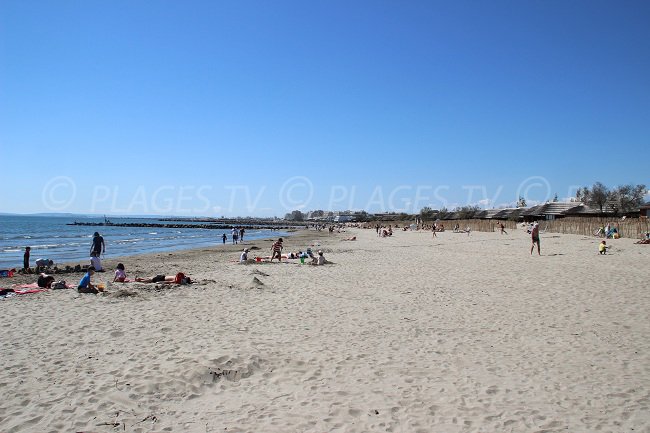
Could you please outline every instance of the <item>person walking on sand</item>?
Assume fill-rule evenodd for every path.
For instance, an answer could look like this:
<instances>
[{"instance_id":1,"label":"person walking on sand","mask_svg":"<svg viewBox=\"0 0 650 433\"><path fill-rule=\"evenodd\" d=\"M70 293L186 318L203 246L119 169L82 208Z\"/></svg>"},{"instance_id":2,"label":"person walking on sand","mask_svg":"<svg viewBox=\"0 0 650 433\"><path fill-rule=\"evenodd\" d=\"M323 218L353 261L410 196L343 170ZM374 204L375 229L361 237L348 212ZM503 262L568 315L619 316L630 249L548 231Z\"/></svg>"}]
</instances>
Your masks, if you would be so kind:
<instances>
[{"instance_id":1,"label":"person walking on sand","mask_svg":"<svg viewBox=\"0 0 650 433\"><path fill-rule=\"evenodd\" d=\"M227 235L224 233L222 236L222 241L225 246L227 239Z\"/></svg>"},{"instance_id":2,"label":"person walking on sand","mask_svg":"<svg viewBox=\"0 0 650 433\"><path fill-rule=\"evenodd\" d=\"M503 234L507 235L508 233L506 232L504 224L502 222L499 224L500 230L500 232L503 236Z\"/></svg>"},{"instance_id":3,"label":"person walking on sand","mask_svg":"<svg viewBox=\"0 0 650 433\"><path fill-rule=\"evenodd\" d=\"M281 254L283 247L283 240L284 239L280 238L272 245L271 251L272 250L271 262L276 257L277 257L279 262L281 261Z\"/></svg>"},{"instance_id":4,"label":"person walking on sand","mask_svg":"<svg viewBox=\"0 0 650 433\"><path fill-rule=\"evenodd\" d=\"M437 232L436 234L437 228L437 227L435 223L434 223L432 227L432 238L433 238L437 237Z\"/></svg>"},{"instance_id":5,"label":"person walking on sand","mask_svg":"<svg viewBox=\"0 0 650 433\"><path fill-rule=\"evenodd\" d=\"M93 236L92 244L90 252L91 257L95 254L99 257L102 252L105 253L105 243L103 237L97 232L95 232Z\"/></svg>"},{"instance_id":6,"label":"person walking on sand","mask_svg":"<svg viewBox=\"0 0 650 433\"><path fill-rule=\"evenodd\" d=\"M237 244L238 242L238 229L235 227L233 227L231 231L232 243L233 244Z\"/></svg>"},{"instance_id":7,"label":"person walking on sand","mask_svg":"<svg viewBox=\"0 0 650 433\"><path fill-rule=\"evenodd\" d=\"M535 245L536 243L537 245L537 249L538 253L541 257L540 245L539 228L539 223L535 222L531 231L532 244L531 247L530 253L532 256Z\"/></svg>"},{"instance_id":8,"label":"person walking on sand","mask_svg":"<svg viewBox=\"0 0 650 433\"><path fill-rule=\"evenodd\" d=\"M244 240L244 238L245 230L242 226L239 231L239 240L242 244Z\"/></svg>"}]
</instances>

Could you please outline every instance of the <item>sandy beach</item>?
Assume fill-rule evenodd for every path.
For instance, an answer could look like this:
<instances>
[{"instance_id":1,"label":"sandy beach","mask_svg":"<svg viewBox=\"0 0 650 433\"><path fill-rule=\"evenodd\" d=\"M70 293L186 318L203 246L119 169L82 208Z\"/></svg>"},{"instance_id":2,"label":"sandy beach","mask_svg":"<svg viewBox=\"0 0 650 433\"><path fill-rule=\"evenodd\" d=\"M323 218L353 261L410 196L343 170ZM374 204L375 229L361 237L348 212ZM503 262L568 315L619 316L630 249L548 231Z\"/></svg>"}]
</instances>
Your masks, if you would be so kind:
<instances>
[{"instance_id":1,"label":"sandy beach","mask_svg":"<svg viewBox=\"0 0 650 433\"><path fill-rule=\"evenodd\" d=\"M650 245L635 245L633 239L612 240L608 255L598 255L598 239L572 235L542 234L542 256L530 255L530 240L525 231L462 234L396 231L392 238L378 238L373 230L350 229L328 237L327 232L302 231L286 239L285 252L307 248L322 249L330 265L310 266L291 259L285 263L238 264L240 245L106 260L107 273L94 276L94 281L111 281L116 262L124 262L129 277L184 272L197 282L193 285L166 287L139 283L109 284L107 294L87 295L64 289L0 300L5 325L1 335L0 432L442 432L650 432L650 296L648 280ZM246 242L252 256L270 254L271 241ZM4 285L36 279L23 276L0 281ZM80 276L64 275L74 285ZM342 240L357 235L357 241Z\"/></svg>"}]
</instances>

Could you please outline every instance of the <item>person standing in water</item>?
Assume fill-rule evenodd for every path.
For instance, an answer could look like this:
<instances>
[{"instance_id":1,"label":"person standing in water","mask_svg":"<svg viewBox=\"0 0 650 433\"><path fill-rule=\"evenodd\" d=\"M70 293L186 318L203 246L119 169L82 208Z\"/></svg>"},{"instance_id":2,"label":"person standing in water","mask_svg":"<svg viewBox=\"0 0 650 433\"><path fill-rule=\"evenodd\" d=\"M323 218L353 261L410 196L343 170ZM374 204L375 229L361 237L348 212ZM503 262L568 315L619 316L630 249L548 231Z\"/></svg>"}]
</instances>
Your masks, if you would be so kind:
<instances>
[{"instance_id":1,"label":"person standing in water","mask_svg":"<svg viewBox=\"0 0 650 433\"><path fill-rule=\"evenodd\" d=\"M91 258L94 254L95 255L99 257L101 253L105 253L105 243L103 237L97 232L95 232L93 236L92 244L90 252Z\"/></svg>"},{"instance_id":2,"label":"person standing in water","mask_svg":"<svg viewBox=\"0 0 650 433\"><path fill-rule=\"evenodd\" d=\"M25 247L24 260L24 264L23 269L25 270L30 269L29 260L30 262L30 254L31 248L32 247L29 246Z\"/></svg>"}]
</instances>

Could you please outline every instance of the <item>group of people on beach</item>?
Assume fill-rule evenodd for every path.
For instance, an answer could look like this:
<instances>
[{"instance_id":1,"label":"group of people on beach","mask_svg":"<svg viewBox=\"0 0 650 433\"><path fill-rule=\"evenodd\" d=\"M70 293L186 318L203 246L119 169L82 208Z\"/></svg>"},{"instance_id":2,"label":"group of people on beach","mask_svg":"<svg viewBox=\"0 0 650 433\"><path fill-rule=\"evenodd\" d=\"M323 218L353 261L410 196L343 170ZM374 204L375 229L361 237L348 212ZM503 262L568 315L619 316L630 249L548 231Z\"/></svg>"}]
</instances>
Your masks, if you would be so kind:
<instances>
[{"instance_id":1,"label":"group of people on beach","mask_svg":"<svg viewBox=\"0 0 650 433\"><path fill-rule=\"evenodd\" d=\"M284 247L283 242L284 242L283 238L279 238L271 245L271 251L270 262L277 258L278 262L281 262L283 258L288 259L299 259L303 264L308 259L310 260L309 264L314 265L323 265L327 263L322 250L318 250L317 256L314 255L311 248L309 247L304 251L293 252L283 255L282 252ZM248 263L250 259L248 257L249 249L245 248L240 255L240 263ZM261 260L258 256L255 261Z\"/></svg>"},{"instance_id":2,"label":"group of people on beach","mask_svg":"<svg viewBox=\"0 0 650 433\"><path fill-rule=\"evenodd\" d=\"M378 237L390 237L394 234L393 233L392 225L384 226L377 224L376 224L375 228Z\"/></svg>"},{"instance_id":3,"label":"group of people on beach","mask_svg":"<svg viewBox=\"0 0 650 433\"><path fill-rule=\"evenodd\" d=\"M101 262L101 254L106 253L106 246L103 238L98 232L94 232L93 238L90 250L90 265L85 269L85 273L77 285L77 289L79 293L91 293L96 294L105 290L104 284L93 284L92 277L97 272L104 272ZM191 278L180 272L175 275L159 275L149 278L142 278L136 277L133 281L143 283L159 283L192 284ZM54 276L41 272L37 281L38 288L71 288L63 281L55 282ZM126 269L123 263L118 263L115 270L115 274L112 282L132 282L127 278ZM24 268L29 269L29 255L31 248L26 246L24 261ZM40 259L36 261L37 267L54 265L51 260L44 260L40 266L38 262L45 259Z\"/></svg>"},{"instance_id":4,"label":"group of people on beach","mask_svg":"<svg viewBox=\"0 0 650 433\"><path fill-rule=\"evenodd\" d=\"M30 261L31 247L27 246L25 249L23 260L23 270L27 273L31 273ZM53 261L49 259L40 258L35 261L35 265L37 269L37 271L45 267L50 267L54 265Z\"/></svg>"},{"instance_id":5,"label":"group of people on beach","mask_svg":"<svg viewBox=\"0 0 650 433\"><path fill-rule=\"evenodd\" d=\"M244 242L245 228L243 227L240 228L236 227L232 227L231 231L231 235L232 243L233 245ZM227 237L226 233L222 233L222 243L226 245Z\"/></svg>"},{"instance_id":6,"label":"group of people on beach","mask_svg":"<svg viewBox=\"0 0 650 433\"><path fill-rule=\"evenodd\" d=\"M101 284L93 284L93 275L97 272L104 272L101 261L101 255L106 253L106 246L104 238L96 231L93 236L90 251L90 266L84 268L85 273L76 287L79 293L100 293L106 288ZM270 263L277 259L279 263L284 259L300 259L301 263L307 262L312 265L323 265L327 263L322 250L318 250L316 256L308 246L305 251L291 252L283 255L284 243L283 238L278 238L271 246ZM141 283L188 284L192 282L191 278L180 272L174 275L157 275L147 278L136 277L133 281ZM534 254L535 248L541 256L540 233L540 227L538 222L534 222L529 225L522 224L531 237L530 255ZM38 278L37 284L39 288L71 288L63 281L55 282L54 276L41 272ZM113 283L131 282L127 277L124 263L117 263ZM613 227L609 225L601 227L595 234L606 238L615 238L618 233L617 227ZM376 223L375 228L378 237L388 237L393 235L393 225L384 226ZM243 241L245 229L232 227L233 245ZM35 262L38 271L49 269L55 263L51 260L39 258ZM239 262L262 261L258 256L251 260L248 256L250 249L246 247L240 254ZM31 247L26 246L23 265L25 270L31 272L30 265L30 259ZM598 244L598 251L599 255L605 255L610 247L604 239ZM432 236L436 237L438 232L444 232L444 224L433 223L431 226ZM507 234L504 223L500 222L496 226L501 234ZM650 233L646 233L644 242L650 242ZM457 223L453 231L462 231ZM222 242L226 242L227 237L224 232ZM355 236L343 240L357 240ZM464 232L470 233L469 226ZM414 229L412 224L410 230Z\"/></svg>"}]
</instances>

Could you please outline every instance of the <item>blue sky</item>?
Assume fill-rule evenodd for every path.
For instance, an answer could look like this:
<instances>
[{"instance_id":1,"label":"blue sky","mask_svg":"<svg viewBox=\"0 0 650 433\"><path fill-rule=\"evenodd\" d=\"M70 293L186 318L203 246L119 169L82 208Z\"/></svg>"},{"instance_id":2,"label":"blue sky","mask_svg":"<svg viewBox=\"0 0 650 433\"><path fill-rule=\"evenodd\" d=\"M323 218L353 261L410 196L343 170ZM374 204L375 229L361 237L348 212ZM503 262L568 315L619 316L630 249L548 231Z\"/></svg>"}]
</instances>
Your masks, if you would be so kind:
<instances>
[{"instance_id":1,"label":"blue sky","mask_svg":"<svg viewBox=\"0 0 650 433\"><path fill-rule=\"evenodd\" d=\"M647 173L650 141L650 3L643 1L608 2L594 1L355 1L241 1L4 1L0 3L0 143L3 165L0 175L4 193L0 212L68 212L122 214L226 215L282 216L293 209L354 209L416 212L425 205L436 208L478 203L485 207L507 205L523 195L531 202L571 196L578 185L650 183Z\"/></svg>"}]
</instances>

